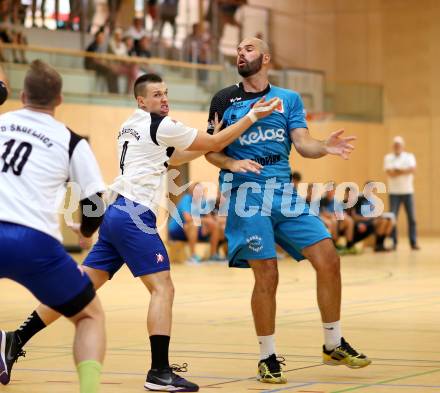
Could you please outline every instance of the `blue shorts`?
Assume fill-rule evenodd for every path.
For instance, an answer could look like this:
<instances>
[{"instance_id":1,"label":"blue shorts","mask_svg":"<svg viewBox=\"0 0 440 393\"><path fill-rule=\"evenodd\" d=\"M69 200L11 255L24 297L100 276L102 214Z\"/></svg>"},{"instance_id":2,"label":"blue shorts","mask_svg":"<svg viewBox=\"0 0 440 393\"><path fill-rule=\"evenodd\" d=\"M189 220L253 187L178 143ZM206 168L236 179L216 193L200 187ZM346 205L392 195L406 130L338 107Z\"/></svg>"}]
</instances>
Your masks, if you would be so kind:
<instances>
[{"instance_id":1,"label":"blue shorts","mask_svg":"<svg viewBox=\"0 0 440 393\"><path fill-rule=\"evenodd\" d=\"M307 204L297 196L295 191L291 191L292 195L282 198L283 190L274 190L274 196L271 206L263 202L263 193L252 193L249 189L245 198L234 189L231 194L225 233L228 243L228 258L230 267L249 267L248 260L269 259L276 258L276 243L280 246L297 261L305 259L301 252L305 248L331 237L325 226L319 217L310 212ZM253 208L256 214L250 215Z\"/></svg>"},{"instance_id":2,"label":"blue shorts","mask_svg":"<svg viewBox=\"0 0 440 393\"><path fill-rule=\"evenodd\" d=\"M125 263L135 277L156 273L161 271L170 270L170 263L166 249L157 231L155 214L146 207L120 196L107 210L99 231L99 239L85 260L83 265L91 268L108 272L111 278Z\"/></svg>"},{"instance_id":3,"label":"blue shorts","mask_svg":"<svg viewBox=\"0 0 440 393\"><path fill-rule=\"evenodd\" d=\"M188 240L185 232L183 228L179 225L173 227L168 230L169 239L171 240L178 241L186 241ZM209 241L209 234L207 235L203 235L202 231L202 227L200 226L198 230L198 241L202 242L206 242Z\"/></svg>"},{"instance_id":4,"label":"blue shorts","mask_svg":"<svg viewBox=\"0 0 440 393\"><path fill-rule=\"evenodd\" d=\"M62 245L58 240L40 231L24 226L0 221L0 278L8 278L21 284L31 291L39 301L69 317L74 315L83 309L95 296L93 286L89 278L72 258L67 254Z\"/></svg>"}]
</instances>

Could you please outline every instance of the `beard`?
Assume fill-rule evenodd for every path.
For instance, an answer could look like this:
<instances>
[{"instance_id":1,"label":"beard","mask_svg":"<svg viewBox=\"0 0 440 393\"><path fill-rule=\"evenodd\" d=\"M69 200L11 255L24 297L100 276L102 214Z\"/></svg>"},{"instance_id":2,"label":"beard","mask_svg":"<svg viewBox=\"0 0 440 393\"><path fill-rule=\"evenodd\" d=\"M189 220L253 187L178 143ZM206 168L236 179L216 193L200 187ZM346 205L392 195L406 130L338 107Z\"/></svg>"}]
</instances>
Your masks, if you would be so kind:
<instances>
[{"instance_id":1,"label":"beard","mask_svg":"<svg viewBox=\"0 0 440 393\"><path fill-rule=\"evenodd\" d=\"M237 66L238 73L243 77L246 78L251 76L257 73L261 70L262 66L263 58L263 54L261 54L258 58L250 62L246 62L246 64L242 67Z\"/></svg>"}]
</instances>

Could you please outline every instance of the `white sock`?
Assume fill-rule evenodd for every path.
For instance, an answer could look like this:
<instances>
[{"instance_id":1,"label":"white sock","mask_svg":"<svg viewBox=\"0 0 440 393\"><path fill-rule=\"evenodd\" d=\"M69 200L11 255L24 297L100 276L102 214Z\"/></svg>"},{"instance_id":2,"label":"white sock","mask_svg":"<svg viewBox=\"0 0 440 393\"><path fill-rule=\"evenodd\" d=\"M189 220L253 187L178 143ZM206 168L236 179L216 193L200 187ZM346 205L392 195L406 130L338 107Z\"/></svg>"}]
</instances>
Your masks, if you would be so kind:
<instances>
[{"instance_id":1,"label":"white sock","mask_svg":"<svg viewBox=\"0 0 440 393\"><path fill-rule=\"evenodd\" d=\"M276 354L275 347L275 336L273 335L270 335L266 336L258 336L258 340L260 347L260 360L262 360L268 358L271 354Z\"/></svg>"},{"instance_id":2,"label":"white sock","mask_svg":"<svg viewBox=\"0 0 440 393\"><path fill-rule=\"evenodd\" d=\"M332 350L341 345L341 336L342 338L341 330L340 321L335 321L337 322L327 323L323 323L324 336L325 342L325 346L327 350Z\"/></svg>"}]
</instances>

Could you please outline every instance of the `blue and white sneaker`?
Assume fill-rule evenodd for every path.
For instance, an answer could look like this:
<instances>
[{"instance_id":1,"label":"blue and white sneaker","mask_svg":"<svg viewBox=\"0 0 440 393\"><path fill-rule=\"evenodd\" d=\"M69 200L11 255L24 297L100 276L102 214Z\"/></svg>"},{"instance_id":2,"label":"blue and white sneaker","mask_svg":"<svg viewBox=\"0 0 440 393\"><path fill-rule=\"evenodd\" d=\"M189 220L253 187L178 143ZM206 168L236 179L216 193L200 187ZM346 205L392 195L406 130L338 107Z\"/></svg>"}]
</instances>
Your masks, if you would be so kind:
<instances>
[{"instance_id":1,"label":"blue and white sneaker","mask_svg":"<svg viewBox=\"0 0 440 393\"><path fill-rule=\"evenodd\" d=\"M191 256L187 261L188 264L200 264L202 260L198 255L195 254Z\"/></svg>"}]
</instances>

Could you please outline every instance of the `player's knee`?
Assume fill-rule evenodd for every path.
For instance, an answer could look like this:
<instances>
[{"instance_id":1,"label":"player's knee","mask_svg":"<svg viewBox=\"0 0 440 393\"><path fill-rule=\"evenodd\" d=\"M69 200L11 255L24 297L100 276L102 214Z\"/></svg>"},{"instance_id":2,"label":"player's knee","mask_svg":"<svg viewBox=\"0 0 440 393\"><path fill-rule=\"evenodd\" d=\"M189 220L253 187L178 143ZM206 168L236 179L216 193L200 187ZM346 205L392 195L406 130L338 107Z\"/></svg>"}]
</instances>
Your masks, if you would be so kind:
<instances>
[{"instance_id":1,"label":"player's knee","mask_svg":"<svg viewBox=\"0 0 440 393\"><path fill-rule=\"evenodd\" d=\"M335 250L318 256L311 261L313 266L318 274L335 275L340 275L340 258Z\"/></svg>"},{"instance_id":2,"label":"player's knee","mask_svg":"<svg viewBox=\"0 0 440 393\"><path fill-rule=\"evenodd\" d=\"M335 251L326 256L325 261L323 261L322 266L323 264L323 268L328 274L335 275L339 275L340 273L340 257Z\"/></svg>"},{"instance_id":3,"label":"player's knee","mask_svg":"<svg viewBox=\"0 0 440 393\"><path fill-rule=\"evenodd\" d=\"M255 286L258 291L272 293L276 291L278 284L279 277L277 269L268 269L260 274L256 275Z\"/></svg>"},{"instance_id":4,"label":"player's knee","mask_svg":"<svg viewBox=\"0 0 440 393\"><path fill-rule=\"evenodd\" d=\"M154 293L159 296L170 299L173 299L175 291L173 283L170 275L167 275L155 283L154 287L152 289L152 293Z\"/></svg>"}]
</instances>

